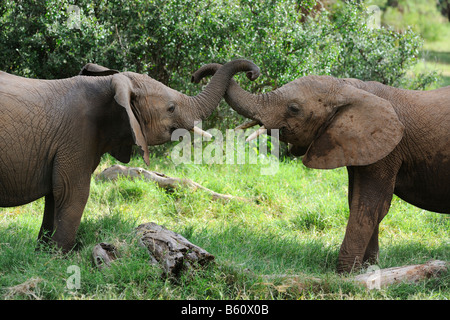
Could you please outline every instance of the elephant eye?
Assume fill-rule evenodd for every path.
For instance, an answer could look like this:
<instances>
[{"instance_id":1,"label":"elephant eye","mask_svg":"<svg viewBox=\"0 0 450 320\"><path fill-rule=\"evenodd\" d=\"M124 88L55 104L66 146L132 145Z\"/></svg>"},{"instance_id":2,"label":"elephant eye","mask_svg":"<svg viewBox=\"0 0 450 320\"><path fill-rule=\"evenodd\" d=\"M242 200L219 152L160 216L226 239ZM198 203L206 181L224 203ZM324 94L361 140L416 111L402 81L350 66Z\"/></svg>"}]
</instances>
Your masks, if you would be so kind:
<instances>
[{"instance_id":1,"label":"elephant eye","mask_svg":"<svg viewBox=\"0 0 450 320\"><path fill-rule=\"evenodd\" d=\"M173 113L175 109L175 104L170 104L168 110L169 113Z\"/></svg>"},{"instance_id":2,"label":"elephant eye","mask_svg":"<svg viewBox=\"0 0 450 320\"><path fill-rule=\"evenodd\" d=\"M300 109L298 105L296 104L289 104L288 106L288 110L293 113L296 114L300 111Z\"/></svg>"}]
</instances>

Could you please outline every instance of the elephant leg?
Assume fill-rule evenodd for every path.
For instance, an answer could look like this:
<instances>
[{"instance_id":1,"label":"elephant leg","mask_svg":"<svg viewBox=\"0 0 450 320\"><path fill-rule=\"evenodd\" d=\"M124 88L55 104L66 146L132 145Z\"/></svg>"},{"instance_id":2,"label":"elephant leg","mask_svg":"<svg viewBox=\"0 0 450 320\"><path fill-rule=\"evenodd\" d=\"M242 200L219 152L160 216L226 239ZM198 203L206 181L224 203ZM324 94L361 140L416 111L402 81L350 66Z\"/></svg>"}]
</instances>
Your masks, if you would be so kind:
<instances>
[{"instance_id":1,"label":"elephant leg","mask_svg":"<svg viewBox=\"0 0 450 320\"><path fill-rule=\"evenodd\" d=\"M392 165L388 166L375 164L370 166L352 167L348 167L349 177L349 202L350 214L343 242L340 248L338 266L338 272L349 272L354 269L358 269L367 259L372 259L378 255L378 225L387 213L389 209L393 194L395 182L395 178L398 168Z\"/></svg>"},{"instance_id":2,"label":"elephant leg","mask_svg":"<svg viewBox=\"0 0 450 320\"><path fill-rule=\"evenodd\" d=\"M378 260L379 246L378 238L379 228L379 222L374 230L366 249L363 259L363 262L367 262L371 264L375 264ZM352 167L348 167L348 178L349 183L348 196L348 203L351 204L352 200L354 180L354 171Z\"/></svg>"},{"instance_id":3,"label":"elephant leg","mask_svg":"<svg viewBox=\"0 0 450 320\"><path fill-rule=\"evenodd\" d=\"M55 165L53 179L54 212L54 230L51 239L65 253L69 252L74 247L76 235L81 219L83 212L89 196L90 182L90 170L76 169L60 165Z\"/></svg>"},{"instance_id":4,"label":"elephant leg","mask_svg":"<svg viewBox=\"0 0 450 320\"><path fill-rule=\"evenodd\" d=\"M51 239L54 229L54 219L55 203L53 194L48 194L50 195L45 196L45 206L43 219L41 227L39 232L38 239L39 242L47 244Z\"/></svg>"},{"instance_id":5,"label":"elephant leg","mask_svg":"<svg viewBox=\"0 0 450 320\"><path fill-rule=\"evenodd\" d=\"M363 258L363 263L367 263L372 265L377 263L378 261L379 245L378 238L379 228L379 224L377 224L367 247ZM386 213L384 214L387 214L387 210Z\"/></svg>"},{"instance_id":6,"label":"elephant leg","mask_svg":"<svg viewBox=\"0 0 450 320\"><path fill-rule=\"evenodd\" d=\"M55 194L55 200L56 204L55 211L55 226L53 234L51 238L64 253L68 252L74 247L76 235L89 194L89 183L86 183L82 190L77 190L72 192L69 198L58 199Z\"/></svg>"}]
</instances>

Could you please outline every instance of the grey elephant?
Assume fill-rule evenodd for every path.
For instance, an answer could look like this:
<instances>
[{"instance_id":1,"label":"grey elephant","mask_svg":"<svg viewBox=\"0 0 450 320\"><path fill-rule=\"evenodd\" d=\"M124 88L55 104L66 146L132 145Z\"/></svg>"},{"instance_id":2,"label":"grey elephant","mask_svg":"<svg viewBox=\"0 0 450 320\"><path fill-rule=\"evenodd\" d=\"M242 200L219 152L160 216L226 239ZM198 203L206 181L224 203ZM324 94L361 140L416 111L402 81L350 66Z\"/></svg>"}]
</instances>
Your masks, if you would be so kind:
<instances>
[{"instance_id":1,"label":"grey elephant","mask_svg":"<svg viewBox=\"0 0 450 320\"><path fill-rule=\"evenodd\" d=\"M38 238L45 243L54 243L65 252L70 251L75 242L76 233L89 195L91 175L98 165L103 154L109 153L121 162L129 162L133 144L138 146L147 165L149 161L149 145L162 144L171 140L171 133L178 128L193 129L195 121L207 118L218 104L223 95L232 76L237 72L246 71L249 78L253 80L259 75L259 68L248 60L235 60L226 64L213 78L208 86L196 96L187 96L147 76L130 72L120 72L93 64L86 65L76 77L56 80L27 79L0 71L0 207L20 206L45 196L44 215Z\"/></svg>"},{"instance_id":2,"label":"grey elephant","mask_svg":"<svg viewBox=\"0 0 450 320\"><path fill-rule=\"evenodd\" d=\"M377 262L379 249L378 238L379 224L388 212L394 194L417 207L440 213L450 213L450 86L432 91L417 91L394 88L377 82L335 78L330 76L307 76L295 80L269 93L254 95L242 89L233 79L225 95L226 102L240 114L269 130L279 129L280 140L292 144L292 153L302 157L303 164L309 168L330 169L346 166L348 173L348 198L350 214L344 238L339 252L338 272L347 272L364 264ZM202 66L192 77L192 82L197 82L221 69L219 63Z\"/></svg>"}]
</instances>

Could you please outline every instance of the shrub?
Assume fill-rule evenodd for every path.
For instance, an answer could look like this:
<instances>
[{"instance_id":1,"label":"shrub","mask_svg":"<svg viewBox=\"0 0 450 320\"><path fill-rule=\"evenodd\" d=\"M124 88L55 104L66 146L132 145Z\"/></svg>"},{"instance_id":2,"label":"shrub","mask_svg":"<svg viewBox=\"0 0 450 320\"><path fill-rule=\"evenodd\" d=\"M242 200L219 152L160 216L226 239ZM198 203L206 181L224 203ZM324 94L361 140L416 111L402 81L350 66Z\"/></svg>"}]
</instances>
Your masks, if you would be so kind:
<instances>
[{"instance_id":1,"label":"shrub","mask_svg":"<svg viewBox=\"0 0 450 320\"><path fill-rule=\"evenodd\" d=\"M308 74L331 75L338 77L354 77L364 80L375 80L390 85L416 89L425 88L436 79L434 74L424 74L413 77L406 72L417 62L421 40L419 36L411 30L398 32L382 27L373 29L368 23L370 16L365 6L351 2L345 4L338 2L325 8L320 4L332 2L310 0L306 1L286 0L279 1L227 0L194 1L188 0L120 0L76 1L77 7L70 6L69 0L5 0L0 6L0 69L13 73L30 77L47 78L61 78L76 75L85 63L94 62L111 68L145 73L175 89L191 94L198 93L199 87L190 83L190 74L203 64L213 62L224 62L237 58L247 58L253 60L262 69L262 76L252 84L242 76L237 77L243 87L254 92L260 92L272 90L294 79ZM229 107L222 107L216 111L206 125L221 128L228 127L242 120Z\"/></svg>"}]
</instances>

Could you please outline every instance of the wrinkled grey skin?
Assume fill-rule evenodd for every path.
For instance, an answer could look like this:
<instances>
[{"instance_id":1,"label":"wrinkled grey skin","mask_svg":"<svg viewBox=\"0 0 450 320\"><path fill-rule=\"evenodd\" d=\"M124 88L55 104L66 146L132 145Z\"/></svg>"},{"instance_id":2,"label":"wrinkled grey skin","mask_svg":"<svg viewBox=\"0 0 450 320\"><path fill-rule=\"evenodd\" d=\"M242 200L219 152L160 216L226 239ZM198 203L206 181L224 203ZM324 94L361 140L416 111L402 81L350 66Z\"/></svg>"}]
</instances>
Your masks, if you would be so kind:
<instances>
[{"instance_id":1,"label":"wrinkled grey skin","mask_svg":"<svg viewBox=\"0 0 450 320\"><path fill-rule=\"evenodd\" d=\"M269 129L280 129L280 140L293 144L292 151L299 156L303 155L302 162L309 168L328 169L346 166L349 180L349 192L348 197L350 214L344 239L339 253L338 272L346 272L359 267L364 263L376 263L379 251L378 238L379 224L389 209L393 194L420 208L441 213L450 213L450 86L432 91L417 91L397 89L375 82L366 82L355 79L338 79L327 76L307 76L293 81L267 94L254 95L242 89L233 79L225 96L227 103L240 114L256 121ZM192 81L196 82L220 69L218 63L204 66L193 75Z\"/></svg>"},{"instance_id":2,"label":"wrinkled grey skin","mask_svg":"<svg viewBox=\"0 0 450 320\"><path fill-rule=\"evenodd\" d=\"M195 121L207 118L220 101L232 76L237 72L246 71L249 78L254 80L259 74L259 68L247 60L236 60L226 64L226 69L216 75L203 92L193 97L186 96L145 75L128 72L122 73L93 64L85 65L79 76L58 80L28 79L0 72L0 207L20 206L45 196L45 211L39 237L42 241L54 243L65 252L71 250L85 205L89 196L90 178L104 153L109 153L121 162L129 162L133 144L138 144L147 165L149 160L148 145L162 144L171 140L171 133L178 128L192 129Z\"/></svg>"}]
</instances>

